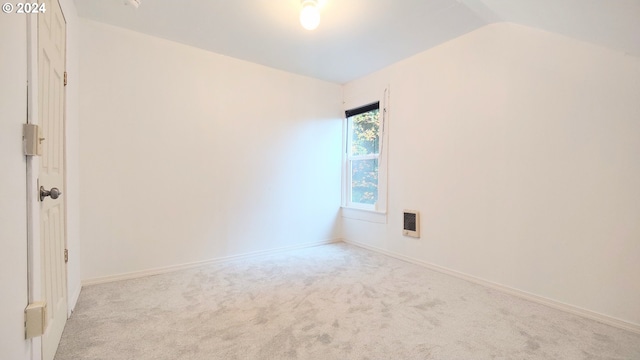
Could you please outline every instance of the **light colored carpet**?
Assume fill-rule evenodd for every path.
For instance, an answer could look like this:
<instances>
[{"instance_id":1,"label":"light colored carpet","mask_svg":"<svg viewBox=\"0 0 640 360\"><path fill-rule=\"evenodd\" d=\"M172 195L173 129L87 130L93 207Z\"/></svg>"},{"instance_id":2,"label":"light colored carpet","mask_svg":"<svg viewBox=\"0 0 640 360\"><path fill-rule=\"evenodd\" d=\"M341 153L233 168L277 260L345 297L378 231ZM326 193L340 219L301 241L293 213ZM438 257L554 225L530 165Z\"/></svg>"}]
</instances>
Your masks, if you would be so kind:
<instances>
[{"instance_id":1,"label":"light colored carpet","mask_svg":"<svg viewBox=\"0 0 640 360\"><path fill-rule=\"evenodd\" d=\"M55 360L125 360L305 359L640 359L640 335L553 309L376 253L346 244L333 244L263 257L220 264L144 278L84 287L77 306L64 332Z\"/></svg>"}]
</instances>

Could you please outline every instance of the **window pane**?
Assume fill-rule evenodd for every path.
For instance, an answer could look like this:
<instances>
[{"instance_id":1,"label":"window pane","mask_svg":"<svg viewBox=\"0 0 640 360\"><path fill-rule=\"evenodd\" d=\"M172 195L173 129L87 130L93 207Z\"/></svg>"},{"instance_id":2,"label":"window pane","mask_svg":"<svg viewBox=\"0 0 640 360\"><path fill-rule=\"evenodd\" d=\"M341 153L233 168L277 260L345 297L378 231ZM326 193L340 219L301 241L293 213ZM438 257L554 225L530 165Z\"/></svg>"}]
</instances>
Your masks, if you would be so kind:
<instances>
[{"instance_id":1,"label":"window pane","mask_svg":"<svg viewBox=\"0 0 640 360\"><path fill-rule=\"evenodd\" d=\"M350 128L351 142L350 155L360 155L377 154L379 151L379 120L378 122L379 109L377 109L357 115L348 118Z\"/></svg>"},{"instance_id":2,"label":"window pane","mask_svg":"<svg viewBox=\"0 0 640 360\"><path fill-rule=\"evenodd\" d=\"M351 201L354 203L369 204L375 204L378 199L378 159L369 159L367 160L355 160L351 161Z\"/></svg>"}]
</instances>

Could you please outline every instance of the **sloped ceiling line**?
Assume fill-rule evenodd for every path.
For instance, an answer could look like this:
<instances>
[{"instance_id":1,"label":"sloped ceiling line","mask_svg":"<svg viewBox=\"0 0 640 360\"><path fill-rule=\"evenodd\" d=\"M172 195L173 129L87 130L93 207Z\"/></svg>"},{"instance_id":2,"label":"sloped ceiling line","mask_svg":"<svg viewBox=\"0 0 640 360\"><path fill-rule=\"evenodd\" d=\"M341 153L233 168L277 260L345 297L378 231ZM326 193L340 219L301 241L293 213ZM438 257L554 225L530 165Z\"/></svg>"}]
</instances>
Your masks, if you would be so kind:
<instances>
[{"instance_id":1,"label":"sloped ceiling line","mask_svg":"<svg viewBox=\"0 0 640 360\"><path fill-rule=\"evenodd\" d=\"M554 32L604 46L636 56L640 56L640 0L356 0L327 0L322 12L322 20L319 28L313 31L303 30L298 21L299 0L183 0L178 2L171 0L143 0L138 8L124 5L123 0L74 0L81 17L201 48L213 52L279 69L336 83L348 82L491 23L506 21Z\"/></svg>"}]
</instances>

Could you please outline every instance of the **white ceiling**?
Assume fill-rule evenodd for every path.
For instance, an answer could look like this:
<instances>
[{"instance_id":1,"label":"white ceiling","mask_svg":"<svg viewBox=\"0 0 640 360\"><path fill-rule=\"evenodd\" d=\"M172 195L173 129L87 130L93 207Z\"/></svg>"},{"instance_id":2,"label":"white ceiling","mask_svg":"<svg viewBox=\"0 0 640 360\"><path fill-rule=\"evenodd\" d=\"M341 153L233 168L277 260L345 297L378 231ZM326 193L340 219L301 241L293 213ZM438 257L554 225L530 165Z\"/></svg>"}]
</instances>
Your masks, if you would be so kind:
<instances>
[{"instance_id":1,"label":"white ceiling","mask_svg":"<svg viewBox=\"0 0 640 360\"><path fill-rule=\"evenodd\" d=\"M558 33L618 50L636 56L640 56L640 0L327 0L321 11L322 20L318 29L311 31L304 30L299 23L300 0L142 0L139 9L124 5L125 0L75 0L79 16L205 49L217 53L287 71L338 83L347 82L493 22L508 21Z\"/></svg>"}]
</instances>

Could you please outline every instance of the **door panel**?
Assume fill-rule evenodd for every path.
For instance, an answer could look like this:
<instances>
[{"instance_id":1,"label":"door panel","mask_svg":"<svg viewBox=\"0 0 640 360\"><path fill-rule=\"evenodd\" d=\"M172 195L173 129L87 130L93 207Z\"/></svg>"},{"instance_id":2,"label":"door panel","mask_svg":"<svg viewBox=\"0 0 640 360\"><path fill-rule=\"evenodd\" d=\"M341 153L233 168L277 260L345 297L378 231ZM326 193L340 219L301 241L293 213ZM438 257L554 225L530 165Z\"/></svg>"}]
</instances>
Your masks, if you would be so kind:
<instances>
[{"instance_id":1,"label":"door panel","mask_svg":"<svg viewBox=\"0 0 640 360\"><path fill-rule=\"evenodd\" d=\"M41 129L42 156L40 160L39 185L48 190L55 187L61 191L62 195L56 199L45 197L40 203L40 218L42 277L42 294L47 303L47 328L42 338L42 360L53 360L67 319L67 300L66 265L64 260L65 240L65 219L64 138L64 86L65 52L65 21L57 0L45 1L47 11L38 15L38 44L39 118Z\"/></svg>"}]
</instances>

